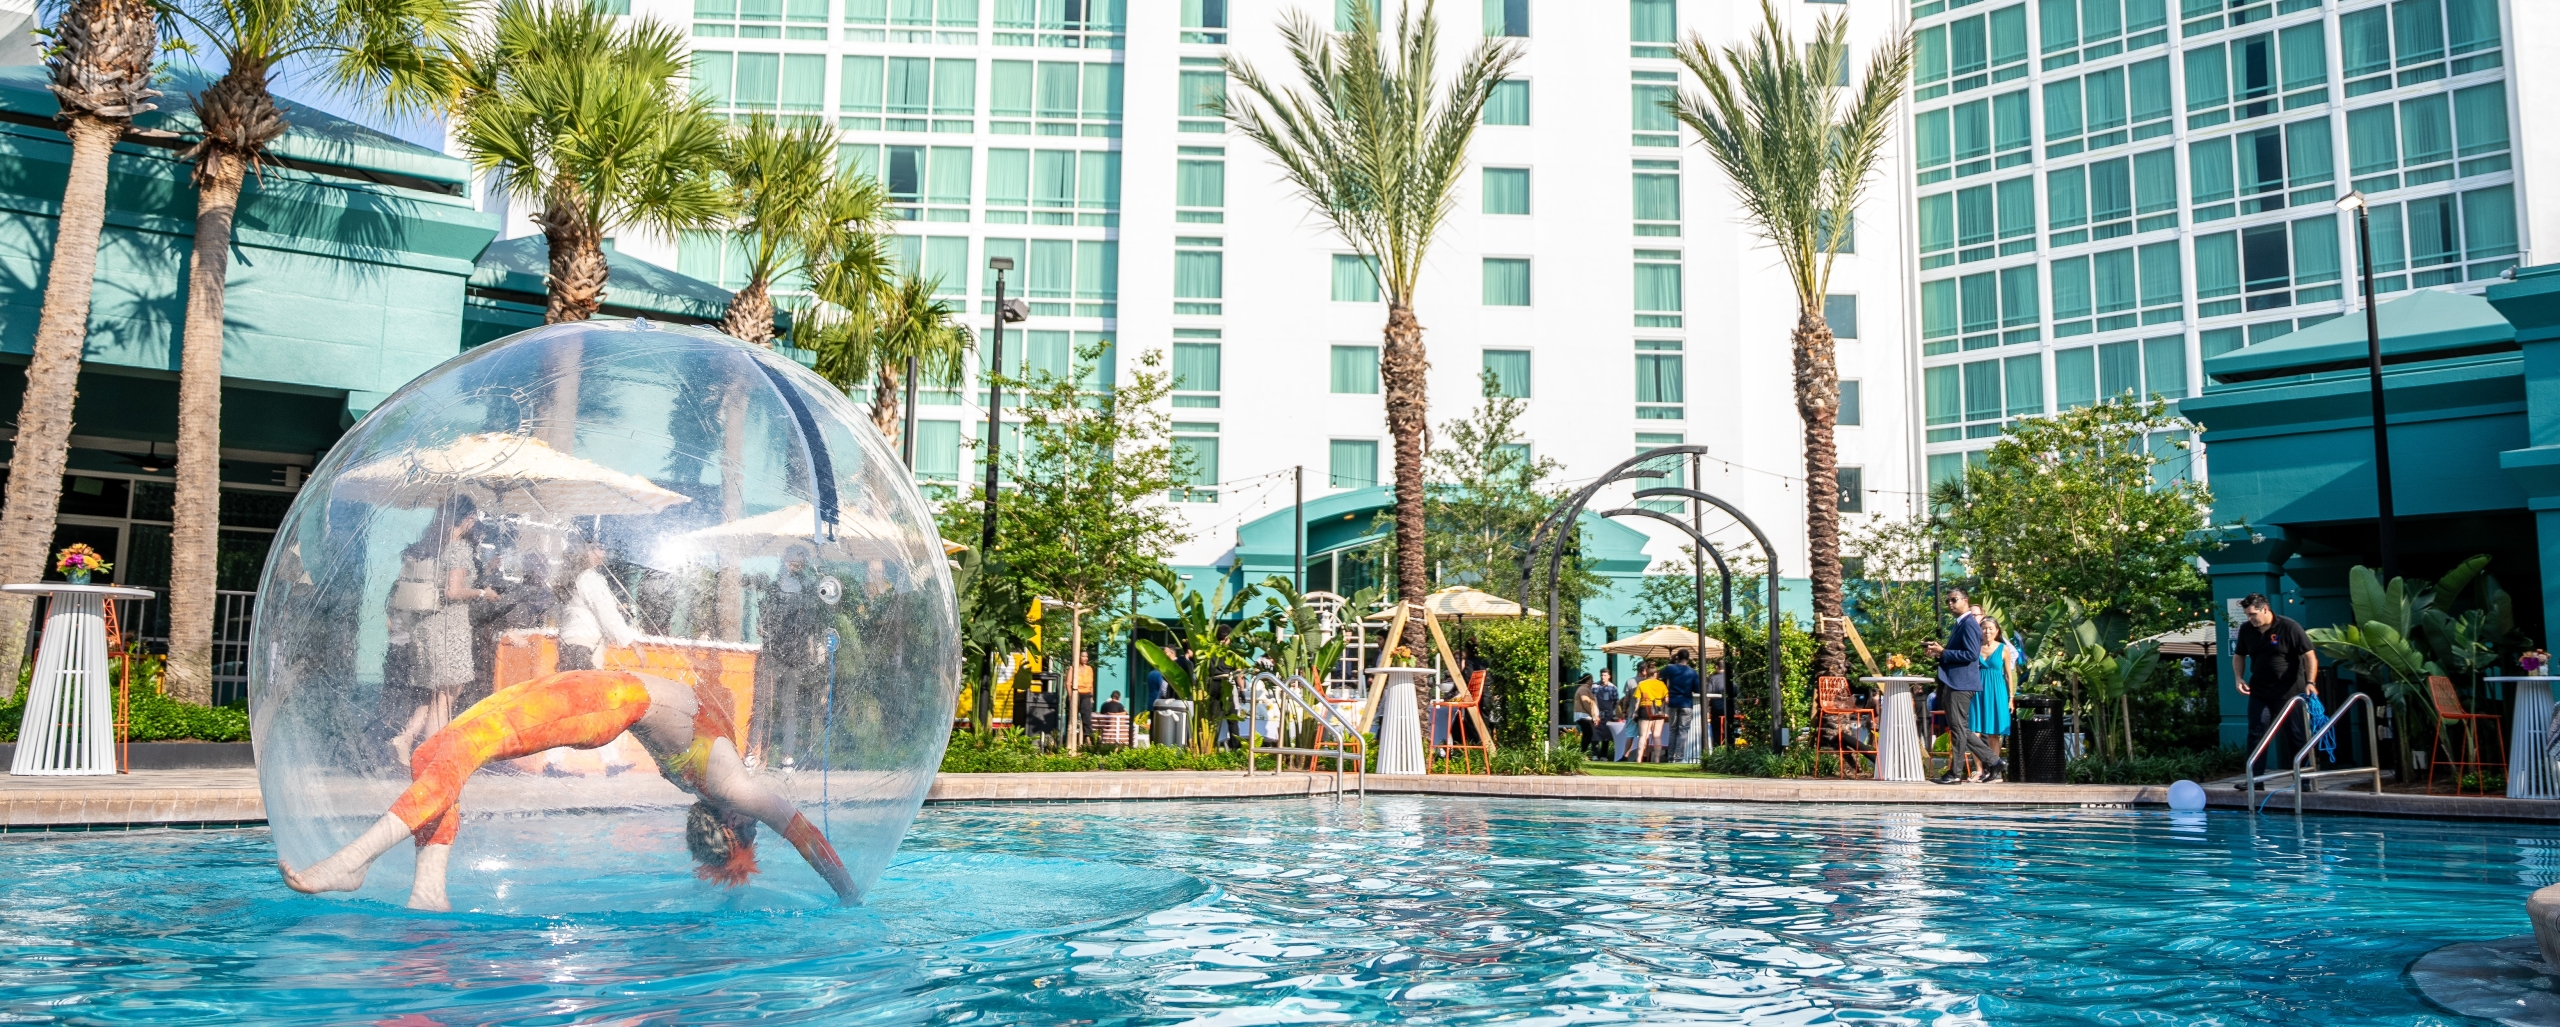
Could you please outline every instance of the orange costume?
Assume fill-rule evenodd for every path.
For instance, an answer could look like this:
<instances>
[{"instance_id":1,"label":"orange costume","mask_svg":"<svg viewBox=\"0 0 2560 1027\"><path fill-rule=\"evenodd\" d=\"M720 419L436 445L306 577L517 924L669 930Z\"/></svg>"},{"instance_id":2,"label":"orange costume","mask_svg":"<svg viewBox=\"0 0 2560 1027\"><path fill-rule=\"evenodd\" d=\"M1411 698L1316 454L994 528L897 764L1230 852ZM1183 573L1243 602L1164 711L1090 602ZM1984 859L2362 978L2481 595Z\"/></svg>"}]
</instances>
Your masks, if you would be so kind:
<instances>
[{"instance_id":1,"label":"orange costume","mask_svg":"<svg viewBox=\"0 0 2560 1027\"><path fill-rule=\"evenodd\" d=\"M640 721L653 705L648 687L638 675L615 671L575 670L556 673L501 689L470 707L412 753L412 782L387 811L409 827L418 846L453 844L459 825L458 797L467 778L489 762L525 757L558 747L593 749L608 745ZM726 689L697 689L692 742L681 751L653 752L665 777L689 794L702 793L715 740L726 738L735 746L738 736ZM796 811L783 834L815 868L841 868L840 860L822 834ZM726 867L705 867L702 876L738 885L756 868L742 846L739 858Z\"/></svg>"}]
</instances>

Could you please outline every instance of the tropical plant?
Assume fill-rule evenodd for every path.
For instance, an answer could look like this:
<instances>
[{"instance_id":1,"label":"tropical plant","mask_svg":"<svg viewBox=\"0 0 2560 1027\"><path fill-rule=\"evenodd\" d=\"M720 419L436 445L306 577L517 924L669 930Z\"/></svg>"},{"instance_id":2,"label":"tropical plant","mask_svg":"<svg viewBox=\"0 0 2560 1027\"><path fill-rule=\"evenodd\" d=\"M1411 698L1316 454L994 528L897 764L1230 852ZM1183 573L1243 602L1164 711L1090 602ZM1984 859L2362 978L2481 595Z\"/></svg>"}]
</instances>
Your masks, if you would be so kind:
<instances>
[{"instance_id":1,"label":"tropical plant","mask_svg":"<svg viewBox=\"0 0 2560 1027\"><path fill-rule=\"evenodd\" d=\"M1261 612L1247 621L1239 643L1268 658L1273 672L1282 679L1302 678L1319 686L1337 665L1350 639L1340 631L1329 635L1322 630L1322 615L1305 601L1288 576L1272 575L1260 585L1265 604Z\"/></svg>"},{"instance_id":2,"label":"tropical plant","mask_svg":"<svg viewBox=\"0 0 2560 1027\"><path fill-rule=\"evenodd\" d=\"M962 651L962 678L972 690L971 718L974 729L981 733L989 731L998 661L1034 647L1037 636L1030 616L1037 596L1023 589L1019 579L1001 558L991 559L971 548L958 553L953 581Z\"/></svg>"},{"instance_id":3,"label":"tropical plant","mask_svg":"<svg viewBox=\"0 0 2560 1027\"><path fill-rule=\"evenodd\" d=\"M2360 565L2350 570L2349 589L2352 623L2307 631L2320 654L2362 680L2376 681L2393 707L2396 724L2413 724L2411 709L2423 710L2430 723L2443 730L2429 691L2429 677L2458 673L2473 675L2475 688L2477 674L2527 643L2514 633L2513 600L2485 570L2490 558L2484 554L2469 558L2432 583L2397 577L2384 584L2374 569ZM2411 731L2395 731L2402 767L2410 766Z\"/></svg>"},{"instance_id":4,"label":"tropical plant","mask_svg":"<svg viewBox=\"0 0 2560 1027\"><path fill-rule=\"evenodd\" d=\"M470 7L466 0L178 0L164 8L190 38L219 54L225 71L191 100L200 136L182 156L193 161L198 196L181 341L176 480L171 533L169 678L172 694L191 702L209 701L218 539L222 359L225 296L234 218L247 176L290 126L270 87L279 66L307 67L325 87L387 113L402 114L429 108L451 96L452 80L442 54L460 39Z\"/></svg>"},{"instance_id":5,"label":"tropical plant","mask_svg":"<svg viewBox=\"0 0 2560 1027\"><path fill-rule=\"evenodd\" d=\"M963 322L966 313L949 300L937 298L941 280L898 273L888 289L829 298L832 286L820 296L831 304L814 315L806 346L816 352L818 373L849 393L866 386L871 390L870 411L875 427L895 445L903 439L902 396L910 366L922 382L957 383L965 371L967 353L975 344L974 334Z\"/></svg>"},{"instance_id":6,"label":"tropical plant","mask_svg":"<svg viewBox=\"0 0 2560 1027\"><path fill-rule=\"evenodd\" d=\"M1822 313L1834 258L1848 244L1860 200L1876 169L1910 65L1910 39L1900 33L1877 45L1856 88L1843 87L1848 51L1846 16L1822 18L1810 46L1799 45L1771 0L1762 0L1762 24L1747 43L1717 51L1694 33L1676 52L1705 94L1683 92L1672 105L1673 113L1699 135L1708 153L1725 173L1744 216L1774 247L1800 309L1791 339L1795 403L1803 426L1809 571L1819 647L1815 665L1817 675L1843 675L1847 670L1840 625L1844 612L1835 425L1840 407L1834 336Z\"/></svg>"},{"instance_id":7,"label":"tropical plant","mask_svg":"<svg viewBox=\"0 0 2560 1027\"><path fill-rule=\"evenodd\" d=\"M1216 732L1197 728L1223 722L1233 711L1233 677L1254 665L1249 641L1239 637L1241 617L1257 589L1250 584L1228 597L1223 585L1208 595L1185 587L1168 569L1159 578L1156 584L1172 597L1177 619L1170 624L1147 617L1133 618L1138 627L1172 635L1189 656L1188 664L1153 641L1139 637L1132 644L1149 666L1164 676L1175 693L1193 704L1192 749L1204 752L1215 746Z\"/></svg>"},{"instance_id":8,"label":"tropical plant","mask_svg":"<svg viewBox=\"0 0 2560 1027\"><path fill-rule=\"evenodd\" d=\"M52 537L71 431L75 391L87 335L112 148L136 114L156 109L150 101L162 94L150 87L159 35L158 6L150 0L73 0L59 10L45 57L69 149L68 170L50 258L45 268L46 285L18 415L5 508L0 514L0 576L12 581L35 580ZM31 599L0 596L0 668L19 664Z\"/></svg>"},{"instance_id":9,"label":"tropical plant","mask_svg":"<svg viewBox=\"0 0 2560 1027\"><path fill-rule=\"evenodd\" d=\"M603 304L608 276L604 239L618 227L637 226L672 233L713 226L728 210L718 174L729 149L721 121L685 84L689 46L679 30L652 19L616 16L595 0L501 0L487 28L460 51L457 63L463 91L452 112L456 141L478 171L498 171L508 193L532 206L548 247L546 323L588 319Z\"/></svg>"},{"instance_id":10,"label":"tropical plant","mask_svg":"<svg viewBox=\"0 0 2560 1027\"><path fill-rule=\"evenodd\" d=\"M810 265L821 253L813 249L838 233L824 218L859 219L857 230L879 231L888 223L886 197L868 177L840 180L836 172L836 130L823 124L786 125L759 113L730 131L721 154L720 181L726 193L724 227L744 256L743 283L734 293L723 319L723 332L742 340L770 347L774 336L774 287L806 286ZM848 204L841 192L869 202Z\"/></svg>"},{"instance_id":11,"label":"tropical plant","mask_svg":"<svg viewBox=\"0 0 2560 1027\"><path fill-rule=\"evenodd\" d=\"M2071 685L2084 722L2090 729L2097 755L2129 760L2134 757L2130 696L2135 688L2151 679L2160 667L2159 642L2149 638L2127 644L2123 636L2125 621L2119 617L2089 614L2078 603L2067 601L2060 620L2068 626L2052 632L2031 663L2031 671L2057 675Z\"/></svg>"},{"instance_id":12,"label":"tropical plant","mask_svg":"<svg viewBox=\"0 0 2560 1027\"><path fill-rule=\"evenodd\" d=\"M1423 477L1427 420L1427 354L1414 305L1426 253L1453 209L1458 187L1469 167L1468 148L1493 88L1520 56L1517 49L1497 38L1480 42L1442 87L1438 72L1438 25L1431 0L1425 0L1419 18L1401 8L1392 47L1386 45L1373 4L1355 4L1351 31L1336 35L1302 12L1287 14L1279 26L1289 53L1305 82L1301 89L1282 89L1235 56L1226 58L1226 70L1250 98L1221 99L1223 113L1236 130L1273 156L1286 177L1356 254L1369 262L1388 308L1381 354L1385 407L1395 457L1395 560L1399 597L1416 600L1428 591Z\"/></svg>"}]
</instances>

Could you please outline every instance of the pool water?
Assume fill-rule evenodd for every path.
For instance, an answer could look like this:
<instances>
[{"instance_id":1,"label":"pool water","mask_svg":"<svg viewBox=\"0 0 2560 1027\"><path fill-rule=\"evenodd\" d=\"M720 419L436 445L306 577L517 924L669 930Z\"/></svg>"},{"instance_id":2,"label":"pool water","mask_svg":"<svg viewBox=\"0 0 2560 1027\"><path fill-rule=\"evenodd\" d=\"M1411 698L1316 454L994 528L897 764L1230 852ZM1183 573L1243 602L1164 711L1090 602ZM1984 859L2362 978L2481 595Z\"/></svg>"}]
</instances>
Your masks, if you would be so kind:
<instances>
[{"instance_id":1,"label":"pool water","mask_svg":"<svg viewBox=\"0 0 2560 1027\"><path fill-rule=\"evenodd\" d=\"M1387 798L928 807L866 908L539 916L415 913L374 900L303 898L281 887L263 830L0 836L0 1023L521 1024L1063 1024L1508 1023L2392 1025L2486 1024L2433 1009L2407 983L2409 962L2444 943L2527 934L2526 891L2560 880L2560 832L2529 826L2157 811L1610 803Z\"/></svg>"}]
</instances>

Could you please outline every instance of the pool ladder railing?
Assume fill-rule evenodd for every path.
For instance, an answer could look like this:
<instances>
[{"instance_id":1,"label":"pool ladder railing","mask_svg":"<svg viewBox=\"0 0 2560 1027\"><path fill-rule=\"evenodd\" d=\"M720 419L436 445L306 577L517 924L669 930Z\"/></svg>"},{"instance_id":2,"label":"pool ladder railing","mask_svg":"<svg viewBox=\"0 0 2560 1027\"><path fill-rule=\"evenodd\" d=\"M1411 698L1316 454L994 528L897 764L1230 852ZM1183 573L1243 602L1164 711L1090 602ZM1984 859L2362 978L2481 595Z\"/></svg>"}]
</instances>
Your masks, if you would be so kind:
<instances>
[{"instance_id":1,"label":"pool ladder railing","mask_svg":"<svg viewBox=\"0 0 2560 1027\"><path fill-rule=\"evenodd\" d=\"M1293 676L1284 682L1271 672L1261 672L1248 681L1247 776L1256 775L1259 754L1294 755L1333 760L1334 792L1340 794L1343 761L1352 762L1355 789L1365 799L1365 767L1368 760L1367 740L1343 713L1336 709L1301 676ZM1263 708L1267 704L1274 708L1276 722L1292 712L1339 732L1343 744L1334 748L1262 747ZM1299 693L1301 689L1317 694L1312 702Z\"/></svg>"},{"instance_id":2,"label":"pool ladder railing","mask_svg":"<svg viewBox=\"0 0 2560 1027\"><path fill-rule=\"evenodd\" d=\"M2247 802L2251 811L2260 811L2259 785L2282 778L2293 793L2295 813L2303 812L2302 795L2307 785L2328 778L2369 775L2372 794L2382 795L2381 771L2378 757L2377 718L2370 695L2355 692L2316 732L2309 729L2310 711L2302 695L2292 696L2272 722L2279 725L2298 708L2303 714L2308 741L2295 753L2289 769L2257 774L2260 757L2280 733L2272 727L2252 750L2243 771L2248 774ZM2364 709L2366 765L2321 771L2305 769L2321 741L2331 736L2360 703ZM2276 789L2269 788L2269 799Z\"/></svg>"}]
</instances>

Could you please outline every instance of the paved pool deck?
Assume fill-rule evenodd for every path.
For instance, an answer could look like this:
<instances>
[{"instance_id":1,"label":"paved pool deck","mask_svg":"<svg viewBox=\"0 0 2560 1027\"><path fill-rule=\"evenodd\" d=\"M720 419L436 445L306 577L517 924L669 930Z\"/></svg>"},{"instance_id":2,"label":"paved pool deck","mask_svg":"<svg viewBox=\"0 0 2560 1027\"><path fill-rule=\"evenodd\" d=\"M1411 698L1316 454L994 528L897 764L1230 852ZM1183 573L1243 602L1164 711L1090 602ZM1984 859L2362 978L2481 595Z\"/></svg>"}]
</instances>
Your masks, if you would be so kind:
<instances>
[{"instance_id":1,"label":"paved pool deck","mask_svg":"<svg viewBox=\"0 0 2560 1027\"><path fill-rule=\"evenodd\" d=\"M2166 804L2166 786L1992 784L1953 786L1848 780L1639 777L1397 777L1371 775L1366 790L1373 795L1420 794L1668 803L1693 802L2058 806L2157 806ZM220 827L263 823L264 811L253 768L148 772L102 777L0 777L0 830L89 830L152 827ZM1333 796L1336 786L1333 774L1244 774L1240 772L1087 772L1046 774L948 774L939 776L927 801L939 803L1054 802ZM2332 790L2303 796L2305 811L2444 819L2521 821L2560 824L2560 801L2391 794L2381 796ZM2242 808L2244 795L2220 783L2207 789L2214 808ZM2290 795L2266 802L2266 813L2290 812ZM1340 786L1351 793L1355 778L1345 775Z\"/></svg>"}]
</instances>

